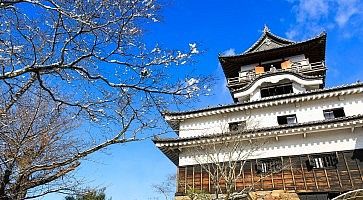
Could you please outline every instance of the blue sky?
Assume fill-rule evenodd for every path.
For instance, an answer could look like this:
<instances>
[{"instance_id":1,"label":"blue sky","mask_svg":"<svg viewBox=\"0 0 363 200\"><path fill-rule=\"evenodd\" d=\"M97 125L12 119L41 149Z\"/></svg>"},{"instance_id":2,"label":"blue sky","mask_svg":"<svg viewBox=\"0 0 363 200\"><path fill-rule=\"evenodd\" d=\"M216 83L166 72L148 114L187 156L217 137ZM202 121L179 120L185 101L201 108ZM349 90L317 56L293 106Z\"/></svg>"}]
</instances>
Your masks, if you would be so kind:
<instances>
[{"instance_id":1,"label":"blue sky","mask_svg":"<svg viewBox=\"0 0 363 200\"><path fill-rule=\"evenodd\" d=\"M259 38L265 23L269 26L272 32L280 36L299 41L312 37L324 30L327 32L327 51L326 62L328 67L327 78L327 87L350 83L363 79L363 66L362 62L363 48L363 1L353 0L286 0L242 1L238 0L228 1L212 0L206 1L184 0L177 1L175 0L167 3L161 11L162 18L161 22L150 26L145 36L146 40L150 43L158 43L167 48L186 48L189 43L196 42L203 53L195 58L194 68L196 73L215 76L219 79L213 89L215 95L211 97L204 97L194 106L198 108L213 105L231 103L232 101L226 88L223 73L218 63L218 53L225 54L237 54L242 52L255 42ZM174 165L155 147L151 141L145 141L111 147L106 151L93 155L89 160L84 162L77 174L84 177L88 180L87 185L94 186L107 187L106 194L114 200L140 200L157 199L158 195L153 190L151 185L162 181L166 175L175 173L176 169ZM60 196L53 195L43 199L64 199Z\"/></svg>"}]
</instances>

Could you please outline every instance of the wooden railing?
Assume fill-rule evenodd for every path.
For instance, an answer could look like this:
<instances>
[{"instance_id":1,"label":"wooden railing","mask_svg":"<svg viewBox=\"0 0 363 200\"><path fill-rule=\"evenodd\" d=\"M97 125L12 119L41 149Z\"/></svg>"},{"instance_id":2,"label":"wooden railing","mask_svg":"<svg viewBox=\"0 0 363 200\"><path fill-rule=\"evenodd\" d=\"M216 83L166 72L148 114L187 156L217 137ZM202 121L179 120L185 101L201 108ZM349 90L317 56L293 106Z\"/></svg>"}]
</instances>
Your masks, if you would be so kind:
<instances>
[{"instance_id":1,"label":"wooden railing","mask_svg":"<svg viewBox=\"0 0 363 200\"><path fill-rule=\"evenodd\" d=\"M266 74L279 72L284 71L290 71L304 74L309 73L322 71L326 69L324 61L312 63L309 63L307 59L304 59L299 61L291 63L291 67L287 69L272 69L269 71L262 73L256 74L254 70L250 71L246 73L241 72L239 73L239 77L235 77L227 79L228 86L238 85L247 83L262 75Z\"/></svg>"}]
</instances>

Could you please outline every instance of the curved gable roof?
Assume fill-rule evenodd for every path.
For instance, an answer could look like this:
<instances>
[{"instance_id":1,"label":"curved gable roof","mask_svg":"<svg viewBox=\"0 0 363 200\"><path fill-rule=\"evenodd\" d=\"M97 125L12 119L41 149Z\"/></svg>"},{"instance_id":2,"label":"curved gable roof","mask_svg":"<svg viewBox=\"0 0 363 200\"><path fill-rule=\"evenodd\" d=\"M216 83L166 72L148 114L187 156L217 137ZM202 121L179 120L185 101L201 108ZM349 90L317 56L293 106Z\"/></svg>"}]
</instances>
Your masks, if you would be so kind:
<instances>
[{"instance_id":1,"label":"curved gable roof","mask_svg":"<svg viewBox=\"0 0 363 200\"><path fill-rule=\"evenodd\" d=\"M284 41L284 39L277 36L273 34L268 31L265 32L257 42L248 49L243 53L238 55L228 56L218 56L219 60L226 78L230 78L237 77L241 66L270 60L302 54L309 58L310 62L319 62L326 59L325 58L326 33L323 32L315 37L304 41L298 42ZM274 40L280 42L272 45L274 47L266 47L266 40L273 37L277 39Z\"/></svg>"},{"instance_id":2,"label":"curved gable roof","mask_svg":"<svg viewBox=\"0 0 363 200\"><path fill-rule=\"evenodd\" d=\"M259 39L249 48L243 53L243 54L261 51L277 48L289 45L296 43L295 42L278 36L270 32L270 29L265 25L263 32Z\"/></svg>"}]
</instances>

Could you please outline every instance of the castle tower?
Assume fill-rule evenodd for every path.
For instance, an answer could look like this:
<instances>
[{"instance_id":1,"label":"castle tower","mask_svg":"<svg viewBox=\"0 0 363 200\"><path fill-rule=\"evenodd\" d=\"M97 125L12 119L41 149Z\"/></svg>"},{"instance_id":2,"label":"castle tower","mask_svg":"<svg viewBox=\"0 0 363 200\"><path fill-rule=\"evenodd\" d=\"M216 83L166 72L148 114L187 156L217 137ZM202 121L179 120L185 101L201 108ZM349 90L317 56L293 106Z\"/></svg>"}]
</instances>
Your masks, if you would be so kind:
<instances>
[{"instance_id":1,"label":"castle tower","mask_svg":"<svg viewBox=\"0 0 363 200\"><path fill-rule=\"evenodd\" d=\"M244 198L247 194L254 198L260 195L273 196L277 199L288 194L295 194L288 199L330 199L342 193L363 187L363 84L359 83L329 88L325 88L325 78L326 74L325 57L326 34L323 33L311 39L299 42L292 41L276 36L266 26L259 39L242 54L233 56L220 56L219 58L234 102L229 105L220 106L182 112L165 112L165 119L178 135L174 138L156 138L153 143L177 166L178 186L176 195L179 199L191 191L198 191L209 194L227 193L232 191L235 199ZM223 166L233 166L232 181L227 177L220 177L222 172L217 170ZM282 193L276 195L276 190Z\"/></svg>"}]
</instances>

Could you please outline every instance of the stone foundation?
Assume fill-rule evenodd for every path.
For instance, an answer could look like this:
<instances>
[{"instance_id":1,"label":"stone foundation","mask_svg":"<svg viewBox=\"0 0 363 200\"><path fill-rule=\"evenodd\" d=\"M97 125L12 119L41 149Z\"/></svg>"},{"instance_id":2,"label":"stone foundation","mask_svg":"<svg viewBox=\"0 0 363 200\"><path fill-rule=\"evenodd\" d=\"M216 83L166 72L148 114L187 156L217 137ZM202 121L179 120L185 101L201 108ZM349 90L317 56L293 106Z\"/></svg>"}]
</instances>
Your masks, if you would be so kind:
<instances>
[{"instance_id":1,"label":"stone foundation","mask_svg":"<svg viewBox=\"0 0 363 200\"><path fill-rule=\"evenodd\" d=\"M299 198L297 194L293 191L275 190L271 191L266 191L250 192L249 195L252 200L299 200Z\"/></svg>"},{"instance_id":2,"label":"stone foundation","mask_svg":"<svg viewBox=\"0 0 363 200\"><path fill-rule=\"evenodd\" d=\"M190 200L190 198L186 196L177 196L176 195L175 200Z\"/></svg>"},{"instance_id":3,"label":"stone foundation","mask_svg":"<svg viewBox=\"0 0 363 200\"><path fill-rule=\"evenodd\" d=\"M263 191L251 192L249 193L249 197L243 199L246 200L300 200L297 194L293 191L275 190L271 191ZM190 198L186 196L177 196L176 195L175 200L190 200Z\"/></svg>"}]
</instances>

